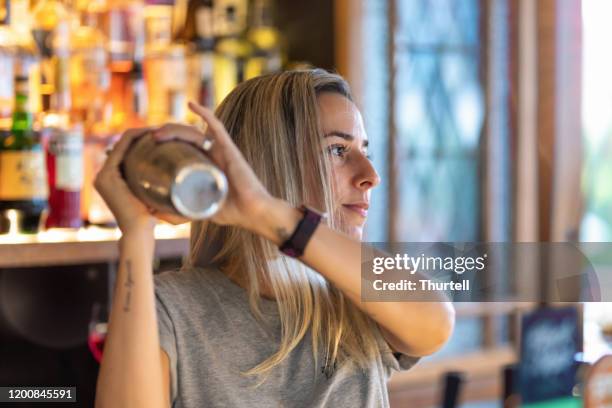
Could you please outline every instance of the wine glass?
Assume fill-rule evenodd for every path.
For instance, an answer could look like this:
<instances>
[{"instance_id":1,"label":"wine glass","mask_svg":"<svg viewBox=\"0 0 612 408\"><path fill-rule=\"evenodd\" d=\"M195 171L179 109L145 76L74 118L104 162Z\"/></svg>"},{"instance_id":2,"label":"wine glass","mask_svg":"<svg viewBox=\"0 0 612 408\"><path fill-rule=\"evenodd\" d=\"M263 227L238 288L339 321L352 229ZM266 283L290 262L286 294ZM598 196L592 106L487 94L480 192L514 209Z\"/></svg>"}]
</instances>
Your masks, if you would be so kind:
<instances>
[{"instance_id":1,"label":"wine glass","mask_svg":"<svg viewBox=\"0 0 612 408\"><path fill-rule=\"evenodd\" d=\"M106 308L99 303L97 301L92 307L92 312L89 324L88 346L92 354L96 361L101 362L107 330L107 324L105 316L106 312Z\"/></svg>"}]
</instances>

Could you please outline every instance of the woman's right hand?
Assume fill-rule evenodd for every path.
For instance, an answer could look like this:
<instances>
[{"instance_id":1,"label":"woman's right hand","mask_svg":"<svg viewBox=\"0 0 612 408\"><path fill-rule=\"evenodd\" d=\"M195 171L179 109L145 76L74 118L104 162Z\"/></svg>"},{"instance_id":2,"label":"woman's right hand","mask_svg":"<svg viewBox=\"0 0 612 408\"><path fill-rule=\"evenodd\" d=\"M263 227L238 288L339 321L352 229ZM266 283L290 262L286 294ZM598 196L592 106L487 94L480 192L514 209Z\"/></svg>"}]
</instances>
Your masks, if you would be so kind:
<instances>
[{"instance_id":1,"label":"woman's right hand","mask_svg":"<svg viewBox=\"0 0 612 408\"><path fill-rule=\"evenodd\" d=\"M107 159L95 178L94 185L96 189L102 197L115 217L119 227L124 235L133 232L144 229L152 231L156 223L156 219L144 204L133 195L127 184L121 175L120 168L120 164L132 141L146 132L149 128L142 128L138 129L130 129L125 132L109 153Z\"/></svg>"},{"instance_id":2,"label":"woman's right hand","mask_svg":"<svg viewBox=\"0 0 612 408\"><path fill-rule=\"evenodd\" d=\"M178 139L191 143L201 148L205 140L213 142L212 147L205 153L225 175L228 181L228 194L225 202L220 209L210 220L219 225L233 225L255 231L261 223L261 216L269 210L271 202L275 200L263 185L230 136L222 123L215 115L213 111L191 102L189 106L191 110L202 118L206 125L206 130L201 130L194 126L169 123L153 131L154 138L159 141Z\"/></svg>"}]
</instances>

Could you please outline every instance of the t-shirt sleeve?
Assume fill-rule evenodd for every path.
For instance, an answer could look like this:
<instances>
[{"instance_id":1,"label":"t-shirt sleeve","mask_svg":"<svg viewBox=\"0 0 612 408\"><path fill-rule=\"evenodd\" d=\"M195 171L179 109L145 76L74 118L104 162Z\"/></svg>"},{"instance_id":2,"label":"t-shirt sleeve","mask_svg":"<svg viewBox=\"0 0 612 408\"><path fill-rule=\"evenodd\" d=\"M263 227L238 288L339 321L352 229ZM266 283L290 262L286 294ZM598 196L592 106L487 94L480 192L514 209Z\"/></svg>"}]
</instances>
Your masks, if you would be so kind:
<instances>
[{"instance_id":1,"label":"t-shirt sleeve","mask_svg":"<svg viewBox=\"0 0 612 408\"><path fill-rule=\"evenodd\" d=\"M377 339L378 339L381 352L381 357L383 362L387 368L389 376L393 371L398 371L407 370L413 367L420 359L420 357L411 356L401 353L394 353L385 339L377 324L376 327Z\"/></svg>"},{"instance_id":2,"label":"t-shirt sleeve","mask_svg":"<svg viewBox=\"0 0 612 408\"><path fill-rule=\"evenodd\" d=\"M173 406L176 400L177 390L177 349L175 331L170 312L167 306L168 302L166 301L167 297L166 291L162 282L156 276L155 283L155 289L156 309L160 346L168 355L170 368L171 396L171 402Z\"/></svg>"}]
</instances>

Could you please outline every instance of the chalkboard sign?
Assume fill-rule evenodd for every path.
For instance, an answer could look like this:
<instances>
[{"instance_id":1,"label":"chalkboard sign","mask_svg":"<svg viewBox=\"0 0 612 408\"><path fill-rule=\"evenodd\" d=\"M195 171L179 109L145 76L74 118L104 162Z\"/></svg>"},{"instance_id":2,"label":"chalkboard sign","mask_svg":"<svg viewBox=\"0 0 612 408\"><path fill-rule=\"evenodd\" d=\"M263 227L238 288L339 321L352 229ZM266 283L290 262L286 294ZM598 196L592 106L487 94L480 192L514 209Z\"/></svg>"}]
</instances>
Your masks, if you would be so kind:
<instances>
[{"instance_id":1,"label":"chalkboard sign","mask_svg":"<svg viewBox=\"0 0 612 408\"><path fill-rule=\"evenodd\" d=\"M524 316L522 320L521 349L521 360L519 366L519 388L523 404L533 403L572 395L572 390L575 384L578 365L575 360L575 355L579 351L580 335L577 310L573 307L566 308L543 308Z\"/></svg>"}]
</instances>

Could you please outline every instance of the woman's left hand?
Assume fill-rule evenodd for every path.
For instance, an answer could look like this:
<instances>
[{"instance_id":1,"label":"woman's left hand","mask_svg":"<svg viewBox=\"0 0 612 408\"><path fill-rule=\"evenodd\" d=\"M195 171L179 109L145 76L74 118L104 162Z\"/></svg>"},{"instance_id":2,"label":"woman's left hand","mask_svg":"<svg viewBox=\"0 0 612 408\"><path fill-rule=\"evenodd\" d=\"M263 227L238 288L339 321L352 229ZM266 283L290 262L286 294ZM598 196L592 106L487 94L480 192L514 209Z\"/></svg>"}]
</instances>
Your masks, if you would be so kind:
<instances>
[{"instance_id":1,"label":"woman's left hand","mask_svg":"<svg viewBox=\"0 0 612 408\"><path fill-rule=\"evenodd\" d=\"M207 129L203 131L194 126L175 124L165 124L152 133L157 140L181 139L190 142L204 150L203 145L206 140L212 141L212 146L204 152L224 173L228 181L228 195L223 206L210 220L221 225L233 225L251 229L266 207L272 197L257 177L229 135L221 121L216 117L212 111L197 104L190 102L189 107L192 111L201 117L207 125Z\"/></svg>"}]
</instances>

